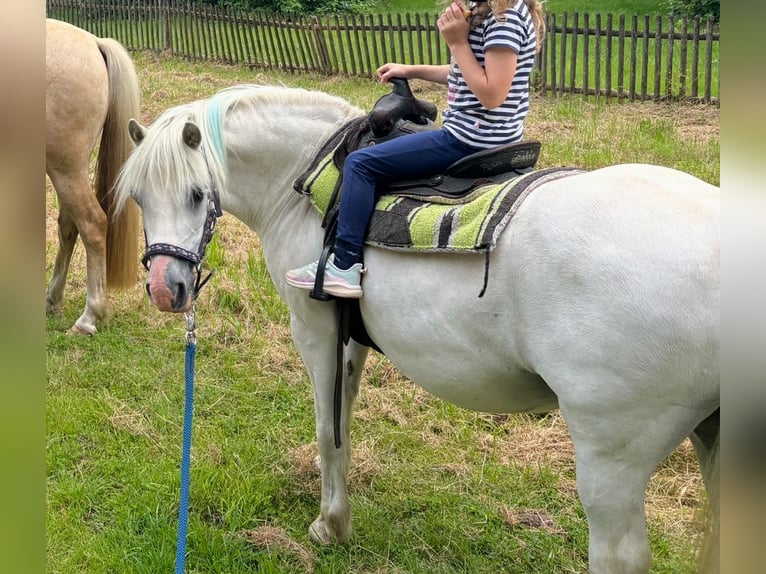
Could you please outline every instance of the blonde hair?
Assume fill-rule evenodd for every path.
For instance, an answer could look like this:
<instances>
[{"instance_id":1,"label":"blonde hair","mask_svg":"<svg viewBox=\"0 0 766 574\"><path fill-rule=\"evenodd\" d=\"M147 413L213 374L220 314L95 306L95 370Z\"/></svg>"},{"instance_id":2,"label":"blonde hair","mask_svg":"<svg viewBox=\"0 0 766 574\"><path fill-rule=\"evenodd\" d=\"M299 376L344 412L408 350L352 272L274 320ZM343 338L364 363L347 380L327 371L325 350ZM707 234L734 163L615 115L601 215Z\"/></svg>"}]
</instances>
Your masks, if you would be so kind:
<instances>
[{"instance_id":1,"label":"blonde hair","mask_svg":"<svg viewBox=\"0 0 766 574\"><path fill-rule=\"evenodd\" d=\"M477 26L486 16L491 11L499 21L503 19L505 12L510 6L515 6L518 1L523 1L529 10L534 24L537 44L536 50L539 52L542 48L546 32L546 24L542 6L542 0L488 0L486 3L482 2L477 5L476 17L472 22L472 27Z\"/></svg>"}]
</instances>

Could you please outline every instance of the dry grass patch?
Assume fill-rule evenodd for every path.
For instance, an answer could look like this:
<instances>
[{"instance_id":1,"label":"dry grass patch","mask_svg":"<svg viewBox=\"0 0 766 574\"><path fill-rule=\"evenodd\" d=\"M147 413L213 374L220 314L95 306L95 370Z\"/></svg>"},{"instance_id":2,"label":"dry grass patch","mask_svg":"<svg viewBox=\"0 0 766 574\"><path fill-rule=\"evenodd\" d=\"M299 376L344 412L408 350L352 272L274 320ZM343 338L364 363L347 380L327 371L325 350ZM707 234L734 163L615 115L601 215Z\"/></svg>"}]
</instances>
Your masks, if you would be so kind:
<instances>
[{"instance_id":1,"label":"dry grass patch","mask_svg":"<svg viewBox=\"0 0 766 574\"><path fill-rule=\"evenodd\" d=\"M574 471L574 450L565 421L559 411L555 411L542 418L532 415L520 415L508 417L502 425L503 432L485 433L482 438L480 448L495 455L502 464L516 464L520 466L529 466L543 463L558 471L565 470Z\"/></svg>"},{"instance_id":2,"label":"dry grass patch","mask_svg":"<svg viewBox=\"0 0 766 574\"><path fill-rule=\"evenodd\" d=\"M124 402L108 394L106 400L113 413L108 418L109 422L116 430L126 432L133 435L151 439L153 432L150 422L145 413L132 408Z\"/></svg>"},{"instance_id":3,"label":"dry grass patch","mask_svg":"<svg viewBox=\"0 0 766 574\"><path fill-rule=\"evenodd\" d=\"M309 574L314 572L315 555L313 551L293 539L282 528L266 525L256 529L240 531L239 536L255 547L270 552L280 552L285 551L295 557L303 567L303 571Z\"/></svg>"},{"instance_id":4,"label":"dry grass patch","mask_svg":"<svg viewBox=\"0 0 766 574\"><path fill-rule=\"evenodd\" d=\"M511 509L504 505L501 508L500 512L504 522L512 528L521 527L526 528L541 529L556 535L565 535L566 533L545 510L535 509L529 509L519 510Z\"/></svg>"},{"instance_id":5,"label":"dry grass patch","mask_svg":"<svg viewBox=\"0 0 766 574\"><path fill-rule=\"evenodd\" d=\"M675 536L690 536L696 539L699 534L700 522L706 499L704 486L695 453L690 441L686 439L658 468L653 475L647 489L646 508L647 519L655 528L659 528L663 533Z\"/></svg>"}]
</instances>

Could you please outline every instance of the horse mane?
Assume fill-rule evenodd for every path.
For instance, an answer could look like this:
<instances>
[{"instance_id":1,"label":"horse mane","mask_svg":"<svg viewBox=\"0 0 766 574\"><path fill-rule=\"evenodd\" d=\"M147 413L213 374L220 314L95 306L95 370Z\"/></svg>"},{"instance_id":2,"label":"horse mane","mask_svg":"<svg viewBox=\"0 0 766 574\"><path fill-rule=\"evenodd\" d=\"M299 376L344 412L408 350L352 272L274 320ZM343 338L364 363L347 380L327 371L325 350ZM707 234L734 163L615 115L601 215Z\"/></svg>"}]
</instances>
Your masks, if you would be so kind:
<instances>
[{"instance_id":1,"label":"horse mane","mask_svg":"<svg viewBox=\"0 0 766 574\"><path fill-rule=\"evenodd\" d=\"M117 208L121 209L128 197L132 197L140 202L141 195L150 189L173 195L175 201L185 201L194 186L206 188L214 185L219 190L225 189L227 181L226 151L227 145L224 121L233 111L247 107L255 109L277 105L285 108L298 105L314 107L321 110L337 110L339 126L364 112L342 98L318 91L269 85L241 84L221 90L212 97L172 107L162 113L147 131L143 140L134 150L123 167L116 183ZM186 122L195 122L203 135L200 146L205 162L189 161L189 148L183 143L182 130Z\"/></svg>"}]
</instances>

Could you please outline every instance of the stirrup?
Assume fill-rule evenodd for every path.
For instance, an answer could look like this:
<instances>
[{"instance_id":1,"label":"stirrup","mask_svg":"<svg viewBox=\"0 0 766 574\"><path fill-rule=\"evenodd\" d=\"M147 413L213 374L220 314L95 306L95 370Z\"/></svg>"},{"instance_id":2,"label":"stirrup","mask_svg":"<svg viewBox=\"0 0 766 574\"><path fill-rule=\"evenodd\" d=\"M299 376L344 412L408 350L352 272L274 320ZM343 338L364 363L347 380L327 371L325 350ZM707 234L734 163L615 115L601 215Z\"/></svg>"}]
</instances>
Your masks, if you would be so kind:
<instances>
[{"instance_id":1,"label":"stirrup","mask_svg":"<svg viewBox=\"0 0 766 574\"><path fill-rule=\"evenodd\" d=\"M327 244L324 248L317 263L316 277L314 287L309 293L310 298L321 301L327 301L331 300L335 297L324 292L324 279L327 260L332 251L332 244Z\"/></svg>"}]
</instances>

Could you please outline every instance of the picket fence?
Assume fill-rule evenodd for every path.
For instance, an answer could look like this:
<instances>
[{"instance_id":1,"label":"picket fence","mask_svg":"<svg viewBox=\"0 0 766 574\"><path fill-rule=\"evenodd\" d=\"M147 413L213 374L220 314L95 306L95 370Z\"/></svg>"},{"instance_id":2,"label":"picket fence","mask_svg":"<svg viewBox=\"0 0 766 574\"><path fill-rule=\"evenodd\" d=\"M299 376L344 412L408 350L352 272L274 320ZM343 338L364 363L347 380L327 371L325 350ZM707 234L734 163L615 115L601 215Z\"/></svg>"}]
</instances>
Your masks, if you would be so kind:
<instances>
[{"instance_id":1,"label":"picket fence","mask_svg":"<svg viewBox=\"0 0 766 574\"><path fill-rule=\"evenodd\" d=\"M337 74L372 77L380 64L389 61L417 64L448 64L450 55L436 28L437 14L346 14L319 16L269 13L180 1L158 0L47 0L47 16L68 22L102 37L114 37L130 50L164 52L192 60L208 60L295 73ZM546 14L548 33L532 75L533 89L546 94L573 94L622 100L687 101L720 105L718 65L720 33L711 17L705 20L652 16L575 13L555 14Z\"/></svg>"}]
</instances>

